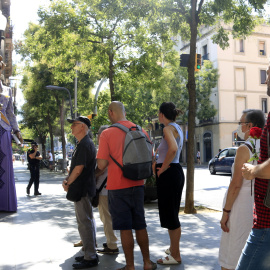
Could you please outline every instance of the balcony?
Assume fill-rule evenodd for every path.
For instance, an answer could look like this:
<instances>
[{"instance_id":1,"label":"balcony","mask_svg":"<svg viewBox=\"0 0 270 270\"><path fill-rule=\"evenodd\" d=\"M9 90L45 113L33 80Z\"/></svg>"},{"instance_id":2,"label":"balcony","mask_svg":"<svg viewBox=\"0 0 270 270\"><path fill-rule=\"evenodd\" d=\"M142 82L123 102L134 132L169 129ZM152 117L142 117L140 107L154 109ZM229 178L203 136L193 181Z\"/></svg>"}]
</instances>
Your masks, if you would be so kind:
<instances>
[{"instance_id":1,"label":"balcony","mask_svg":"<svg viewBox=\"0 0 270 270\"><path fill-rule=\"evenodd\" d=\"M214 118L212 118L214 117L210 118L199 120L199 125L206 125L214 123Z\"/></svg>"}]
</instances>

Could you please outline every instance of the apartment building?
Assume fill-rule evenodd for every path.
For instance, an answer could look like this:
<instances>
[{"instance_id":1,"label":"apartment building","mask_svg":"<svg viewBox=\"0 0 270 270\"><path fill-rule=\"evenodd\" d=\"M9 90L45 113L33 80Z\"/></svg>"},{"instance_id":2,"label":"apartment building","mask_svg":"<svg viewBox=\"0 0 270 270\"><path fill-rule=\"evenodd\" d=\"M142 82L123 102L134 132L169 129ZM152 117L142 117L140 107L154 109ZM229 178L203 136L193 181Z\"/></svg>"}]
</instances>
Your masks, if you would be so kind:
<instances>
[{"instance_id":1,"label":"apartment building","mask_svg":"<svg viewBox=\"0 0 270 270\"><path fill-rule=\"evenodd\" d=\"M217 87L213 89L210 98L217 110L216 116L212 119L206 119L196 123L195 139L196 143L195 152L200 149L202 162L207 162L223 148L233 146L238 144L236 130L243 110L251 108L263 110L266 116L269 110L269 98L266 94L266 86L265 82L266 76L266 70L269 64L270 48L270 25L259 25L250 36L245 39L234 39L230 35L229 44L229 48L223 50L217 45L212 42L212 37L215 31L211 28L207 27L201 29L201 36L197 40L197 53L201 54L203 60L210 60L218 70L219 76ZM177 48L182 53L189 53L189 44L179 41Z\"/></svg>"},{"instance_id":2,"label":"apartment building","mask_svg":"<svg viewBox=\"0 0 270 270\"><path fill-rule=\"evenodd\" d=\"M9 78L12 74L12 52L13 48L12 37L12 27L10 17L10 0L0 0L0 12L1 10L0 17L0 51L5 63L6 63L6 67L3 73L4 77L3 80L6 85L10 84Z\"/></svg>"}]
</instances>

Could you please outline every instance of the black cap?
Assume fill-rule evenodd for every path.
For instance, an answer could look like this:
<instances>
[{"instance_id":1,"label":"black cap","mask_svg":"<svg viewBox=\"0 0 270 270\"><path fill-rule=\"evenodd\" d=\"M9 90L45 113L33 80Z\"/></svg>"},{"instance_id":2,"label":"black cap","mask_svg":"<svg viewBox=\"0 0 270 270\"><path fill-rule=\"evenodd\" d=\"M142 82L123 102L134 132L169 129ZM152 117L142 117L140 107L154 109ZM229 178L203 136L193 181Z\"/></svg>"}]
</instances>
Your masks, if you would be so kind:
<instances>
[{"instance_id":1,"label":"black cap","mask_svg":"<svg viewBox=\"0 0 270 270\"><path fill-rule=\"evenodd\" d=\"M84 116L80 116L74 119L68 119L66 120L70 123L73 123L75 121L79 121L87 125L88 129L91 125L90 120L88 118Z\"/></svg>"},{"instance_id":2,"label":"black cap","mask_svg":"<svg viewBox=\"0 0 270 270\"><path fill-rule=\"evenodd\" d=\"M31 145L39 145L34 141L33 142L32 140Z\"/></svg>"}]
</instances>

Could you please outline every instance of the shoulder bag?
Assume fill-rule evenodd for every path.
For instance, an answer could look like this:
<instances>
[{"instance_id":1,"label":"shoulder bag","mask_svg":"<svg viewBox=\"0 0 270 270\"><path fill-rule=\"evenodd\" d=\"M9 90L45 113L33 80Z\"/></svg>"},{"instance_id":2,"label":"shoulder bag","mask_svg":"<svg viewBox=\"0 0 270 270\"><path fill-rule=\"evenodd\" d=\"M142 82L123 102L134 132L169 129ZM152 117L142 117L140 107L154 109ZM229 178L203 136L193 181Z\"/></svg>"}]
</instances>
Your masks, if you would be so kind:
<instances>
[{"instance_id":1,"label":"shoulder bag","mask_svg":"<svg viewBox=\"0 0 270 270\"><path fill-rule=\"evenodd\" d=\"M98 207L99 201L99 194L105 185L107 181L107 176L102 183L99 189L96 190L96 194L91 200L92 206L94 207Z\"/></svg>"},{"instance_id":2,"label":"shoulder bag","mask_svg":"<svg viewBox=\"0 0 270 270\"><path fill-rule=\"evenodd\" d=\"M69 186L69 188L66 197L69 201L76 202L80 201L82 196L83 196L84 188L84 183L81 178L77 179Z\"/></svg>"}]
</instances>

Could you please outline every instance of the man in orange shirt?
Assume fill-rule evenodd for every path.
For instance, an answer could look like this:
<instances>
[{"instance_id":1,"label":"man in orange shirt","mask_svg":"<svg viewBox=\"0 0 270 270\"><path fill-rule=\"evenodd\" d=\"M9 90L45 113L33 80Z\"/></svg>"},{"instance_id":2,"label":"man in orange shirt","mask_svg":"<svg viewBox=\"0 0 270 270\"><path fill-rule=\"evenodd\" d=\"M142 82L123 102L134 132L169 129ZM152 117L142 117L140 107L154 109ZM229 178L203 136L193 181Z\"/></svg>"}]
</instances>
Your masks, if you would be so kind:
<instances>
[{"instance_id":1,"label":"man in orange shirt","mask_svg":"<svg viewBox=\"0 0 270 270\"><path fill-rule=\"evenodd\" d=\"M132 232L133 228L136 233L136 239L140 247L144 262L144 270L156 269L157 265L150 260L149 249L149 242L144 213L144 180L135 181L124 177L122 171L115 162L111 159L110 154L118 163L122 164L122 159L125 137L126 133L114 126L103 131L100 137L99 148L97 155L97 162L98 170L103 171L108 166L108 172L107 185L109 200L109 207L112 218L113 226L113 230L120 230L121 241L126 260L126 266L118 270L134 270L134 240ZM119 123L129 128L136 125L135 124L127 120L124 105L118 101L114 101L109 105L108 112L108 116L112 124ZM148 136L145 130L144 133Z\"/></svg>"}]
</instances>

